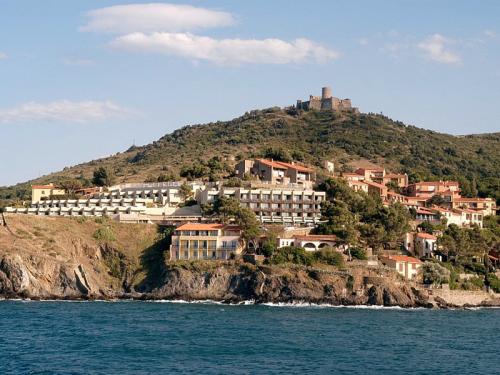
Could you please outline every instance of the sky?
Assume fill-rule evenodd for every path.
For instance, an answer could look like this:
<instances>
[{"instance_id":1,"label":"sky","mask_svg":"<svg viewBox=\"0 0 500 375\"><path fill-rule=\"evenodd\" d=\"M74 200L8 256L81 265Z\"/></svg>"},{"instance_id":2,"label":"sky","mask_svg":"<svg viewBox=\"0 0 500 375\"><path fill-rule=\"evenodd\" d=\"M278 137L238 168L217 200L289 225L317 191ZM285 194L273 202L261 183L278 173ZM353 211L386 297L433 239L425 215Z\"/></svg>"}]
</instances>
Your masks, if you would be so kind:
<instances>
[{"instance_id":1,"label":"sky","mask_svg":"<svg viewBox=\"0 0 500 375\"><path fill-rule=\"evenodd\" d=\"M500 131L500 0L484 0L479 3L465 0L372 0L358 1L310 0L299 4L283 0L154 2L102 0L0 0L0 186L24 181L76 164L123 151L132 145L146 144L184 125L231 119L253 109L290 105L313 94L320 95L322 86L331 86L335 97L348 98L363 112L382 113L394 119L423 128L459 135Z\"/></svg>"}]
</instances>

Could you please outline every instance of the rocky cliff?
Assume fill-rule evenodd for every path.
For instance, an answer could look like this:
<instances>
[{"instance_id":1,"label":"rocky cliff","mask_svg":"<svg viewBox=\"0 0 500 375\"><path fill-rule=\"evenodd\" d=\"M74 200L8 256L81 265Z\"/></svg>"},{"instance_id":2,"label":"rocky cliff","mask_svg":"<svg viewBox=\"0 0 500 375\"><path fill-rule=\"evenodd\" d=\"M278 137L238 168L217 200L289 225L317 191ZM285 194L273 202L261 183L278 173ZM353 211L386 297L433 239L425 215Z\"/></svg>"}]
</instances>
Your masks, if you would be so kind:
<instances>
[{"instance_id":1,"label":"rocky cliff","mask_svg":"<svg viewBox=\"0 0 500 375\"><path fill-rule=\"evenodd\" d=\"M250 300L260 303L307 303L341 305L375 305L413 307L451 306L442 297L435 299L427 293L404 281L394 272L384 269L350 265L343 269L322 265L311 267L254 265L237 261L225 262L166 262L164 256L167 244L155 226L142 225L124 225L95 219L81 220L12 216L7 218L8 228L0 227L0 296L8 298L55 299L119 299L123 298L154 299L212 300L235 303Z\"/></svg>"}]
</instances>

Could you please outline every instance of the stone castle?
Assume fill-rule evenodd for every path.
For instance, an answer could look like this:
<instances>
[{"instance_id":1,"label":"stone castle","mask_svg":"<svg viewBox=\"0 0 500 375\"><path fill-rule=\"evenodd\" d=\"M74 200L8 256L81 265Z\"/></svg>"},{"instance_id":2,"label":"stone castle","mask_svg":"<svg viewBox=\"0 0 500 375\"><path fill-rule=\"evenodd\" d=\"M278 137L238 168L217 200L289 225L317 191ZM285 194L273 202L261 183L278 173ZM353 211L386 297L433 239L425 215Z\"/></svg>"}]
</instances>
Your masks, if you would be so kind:
<instances>
[{"instance_id":1,"label":"stone castle","mask_svg":"<svg viewBox=\"0 0 500 375\"><path fill-rule=\"evenodd\" d=\"M310 95L309 100L307 101L297 100L296 108L303 110L322 110L345 111L352 111L357 113L359 112L358 108L352 106L350 99L340 99L332 96L332 91L330 87L322 87L322 97Z\"/></svg>"}]
</instances>

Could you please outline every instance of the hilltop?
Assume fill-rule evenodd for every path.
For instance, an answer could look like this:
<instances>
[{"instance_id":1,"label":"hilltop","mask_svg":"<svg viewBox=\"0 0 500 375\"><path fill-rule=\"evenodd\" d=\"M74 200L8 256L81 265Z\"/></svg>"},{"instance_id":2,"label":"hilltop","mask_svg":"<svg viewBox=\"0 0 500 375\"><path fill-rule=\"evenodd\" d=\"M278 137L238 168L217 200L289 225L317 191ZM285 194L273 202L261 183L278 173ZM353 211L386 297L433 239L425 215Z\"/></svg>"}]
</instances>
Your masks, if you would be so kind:
<instances>
[{"instance_id":1,"label":"hilltop","mask_svg":"<svg viewBox=\"0 0 500 375\"><path fill-rule=\"evenodd\" d=\"M383 166L392 171L409 173L410 181L429 179L456 179L460 181L466 194L469 189L472 195L477 188L480 196L492 196L500 201L500 133L460 136L439 133L407 125L378 114L360 114L353 112L311 111L297 111L293 109L270 108L246 113L242 116L229 121L185 126L145 146L131 148L115 155L66 168L62 171L11 187L0 189L0 199L25 198L29 196L29 185L33 183L55 182L67 178L76 178L85 181L90 179L95 168L103 166L113 170L118 182L137 182L176 179L180 176L213 179L230 176L236 159L263 156L294 160L317 167L320 173L324 160L335 161L336 170L349 170L360 164L373 163Z\"/></svg>"}]
</instances>

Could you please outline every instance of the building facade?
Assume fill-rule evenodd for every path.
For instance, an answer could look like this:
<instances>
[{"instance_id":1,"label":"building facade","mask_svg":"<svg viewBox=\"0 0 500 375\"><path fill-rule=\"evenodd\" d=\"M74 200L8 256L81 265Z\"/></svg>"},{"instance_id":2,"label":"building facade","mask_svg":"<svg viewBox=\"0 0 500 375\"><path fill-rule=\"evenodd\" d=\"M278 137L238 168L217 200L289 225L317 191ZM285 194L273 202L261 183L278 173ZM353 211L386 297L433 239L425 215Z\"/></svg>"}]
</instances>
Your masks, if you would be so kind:
<instances>
[{"instance_id":1,"label":"building facade","mask_svg":"<svg viewBox=\"0 0 500 375\"><path fill-rule=\"evenodd\" d=\"M312 188L315 181L315 174L313 169L294 163L288 163L264 159L258 159L254 160L243 160L238 163L236 167L236 173L237 177L242 178L246 175L252 176L257 178L261 181L274 185L286 185L293 184L298 186L302 186L306 188Z\"/></svg>"},{"instance_id":2,"label":"building facade","mask_svg":"<svg viewBox=\"0 0 500 375\"><path fill-rule=\"evenodd\" d=\"M51 183L46 185L32 185L32 203L36 203L47 199L51 199L60 196L64 196L66 193L64 189L56 187L54 184Z\"/></svg>"},{"instance_id":3,"label":"building facade","mask_svg":"<svg viewBox=\"0 0 500 375\"><path fill-rule=\"evenodd\" d=\"M244 207L250 208L256 215L259 220L263 223L294 224L314 224L319 222L321 217L321 204L326 200L326 193L307 189L289 188L278 186L274 186L269 188L233 188L223 187L219 189L207 189L201 192L199 196L199 200L200 204L211 203L219 197L235 198Z\"/></svg>"},{"instance_id":4,"label":"building facade","mask_svg":"<svg viewBox=\"0 0 500 375\"><path fill-rule=\"evenodd\" d=\"M232 225L216 224L186 223L177 228L172 236L172 242L170 248L170 260L227 260L234 256L242 254L243 249L243 244L240 237L242 232L239 227Z\"/></svg>"},{"instance_id":5,"label":"building facade","mask_svg":"<svg viewBox=\"0 0 500 375\"><path fill-rule=\"evenodd\" d=\"M394 255L390 256L381 258L381 262L388 267L396 270L399 274L408 279L413 279L417 276L422 263L419 259L407 256L401 255Z\"/></svg>"}]
</instances>

